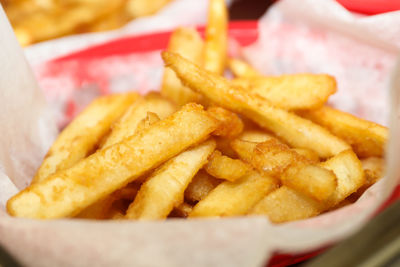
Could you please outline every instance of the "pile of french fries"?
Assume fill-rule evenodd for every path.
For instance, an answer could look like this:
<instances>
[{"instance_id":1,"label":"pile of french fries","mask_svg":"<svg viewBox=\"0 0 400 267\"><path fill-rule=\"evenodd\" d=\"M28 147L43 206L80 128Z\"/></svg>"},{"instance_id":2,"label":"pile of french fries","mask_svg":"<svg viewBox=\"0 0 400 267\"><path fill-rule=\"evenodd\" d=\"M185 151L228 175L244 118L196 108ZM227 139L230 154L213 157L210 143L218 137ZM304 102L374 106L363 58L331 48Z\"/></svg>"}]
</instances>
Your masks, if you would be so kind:
<instances>
[{"instance_id":1,"label":"pile of french fries","mask_svg":"<svg viewBox=\"0 0 400 267\"><path fill-rule=\"evenodd\" d=\"M88 32L96 32L117 29L133 19L154 14L172 0L115 0L111 1L107 0L0 0L13 27L18 40L23 47L34 43L67 35Z\"/></svg>"},{"instance_id":2,"label":"pile of french fries","mask_svg":"<svg viewBox=\"0 0 400 267\"><path fill-rule=\"evenodd\" d=\"M223 0L211 0L204 41L195 29L179 28L172 33L167 52L162 52L165 68L160 94L154 93L144 96L132 93L103 96L92 103L64 129L52 146L32 181L31 185L10 199L7 205L8 212L13 216L44 219L68 217L92 219L115 219L160 220L172 217L188 218L263 215L275 223L279 223L308 218L354 202L383 175L385 145L388 137L388 129L325 105L329 97L337 91L333 76L322 74L297 74L266 77L242 60L227 58L227 9ZM230 80L222 76L227 66L236 77Z\"/></svg>"}]
</instances>

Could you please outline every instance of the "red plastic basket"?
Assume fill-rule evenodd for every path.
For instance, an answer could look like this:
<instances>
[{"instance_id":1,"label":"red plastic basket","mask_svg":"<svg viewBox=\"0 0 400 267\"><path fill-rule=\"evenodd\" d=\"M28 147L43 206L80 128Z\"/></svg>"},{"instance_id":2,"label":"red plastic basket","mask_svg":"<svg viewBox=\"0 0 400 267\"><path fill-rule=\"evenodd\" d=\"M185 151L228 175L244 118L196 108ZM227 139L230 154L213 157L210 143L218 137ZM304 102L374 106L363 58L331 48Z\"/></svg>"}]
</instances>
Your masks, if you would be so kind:
<instances>
[{"instance_id":1,"label":"red plastic basket","mask_svg":"<svg viewBox=\"0 0 400 267\"><path fill-rule=\"evenodd\" d=\"M75 61L86 60L92 58L98 58L119 55L125 55L133 53L147 52L164 49L166 48L171 32L169 31L136 36L131 36L118 39L80 51L76 52L54 60L52 63L59 63L67 61ZM237 41L241 46L247 46L253 43L258 37L258 25L257 21L234 21L229 24L229 36ZM275 254L268 264L268 266L281 267L286 266L300 262L315 256L322 252L327 248L321 248L321 249L303 254L299 255L279 254ZM398 187L390 198L382 207L382 209L386 207L395 200L400 198L400 187ZM197 27L201 34L204 34L204 27Z\"/></svg>"}]
</instances>

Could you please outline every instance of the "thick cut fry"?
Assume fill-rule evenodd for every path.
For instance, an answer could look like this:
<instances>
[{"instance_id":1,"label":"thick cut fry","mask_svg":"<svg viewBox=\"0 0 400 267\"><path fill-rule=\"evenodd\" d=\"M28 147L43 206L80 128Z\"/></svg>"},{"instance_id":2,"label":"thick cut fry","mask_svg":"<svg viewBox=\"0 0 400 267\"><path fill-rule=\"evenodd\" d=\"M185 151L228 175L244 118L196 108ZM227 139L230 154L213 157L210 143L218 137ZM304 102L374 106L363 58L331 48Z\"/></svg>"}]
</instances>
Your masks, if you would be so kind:
<instances>
[{"instance_id":1,"label":"thick cut fry","mask_svg":"<svg viewBox=\"0 0 400 267\"><path fill-rule=\"evenodd\" d=\"M35 218L57 218L76 215L85 208L136 179L147 171L153 168L191 146L206 138L213 131L218 127L218 123L204 111L200 105L192 104L187 104L183 108L166 119L161 121L142 131L138 135L134 135L110 147L98 151L66 170L60 171L43 181L30 186L10 199L7 204L8 213L18 217Z\"/></svg>"},{"instance_id":2,"label":"thick cut fry","mask_svg":"<svg viewBox=\"0 0 400 267\"><path fill-rule=\"evenodd\" d=\"M388 137L388 129L385 127L356 117L352 115L332 108L327 106L320 108L321 109L301 113L301 115L325 127L334 134L341 138L351 145L354 150L359 157L381 157L383 156Z\"/></svg>"},{"instance_id":3,"label":"thick cut fry","mask_svg":"<svg viewBox=\"0 0 400 267\"><path fill-rule=\"evenodd\" d=\"M352 202L353 202L357 201L366 190L375 183L381 178L383 177L384 173L384 169L385 163L384 159L375 157L372 157L361 160L362 166L364 170L365 178L365 184L359 188L356 192L350 195L347 199L348 200Z\"/></svg>"},{"instance_id":4,"label":"thick cut fry","mask_svg":"<svg viewBox=\"0 0 400 267\"><path fill-rule=\"evenodd\" d=\"M332 172L309 161L304 157L298 154L287 146L274 139L272 139L265 142L257 144L253 150L250 163L258 170L272 176L280 178L281 183L317 200L322 201L327 199L333 194L336 189L336 177Z\"/></svg>"},{"instance_id":5,"label":"thick cut fry","mask_svg":"<svg viewBox=\"0 0 400 267\"><path fill-rule=\"evenodd\" d=\"M131 16L131 17L135 18L139 17L152 15L162 8L167 4L173 0L150 0L152 1L146 0L128 0L127 6L127 10Z\"/></svg>"},{"instance_id":6,"label":"thick cut fry","mask_svg":"<svg viewBox=\"0 0 400 267\"><path fill-rule=\"evenodd\" d=\"M385 161L383 158L372 157L361 160L362 166L364 170L366 178L366 182L364 186L368 187L372 185L376 182L381 178L383 177L384 173Z\"/></svg>"},{"instance_id":7,"label":"thick cut fry","mask_svg":"<svg viewBox=\"0 0 400 267\"><path fill-rule=\"evenodd\" d=\"M246 130L237 138L244 141L246 141L258 143L264 142L266 141L274 138L272 135L263 131L257 130Z\"/></svg>"},{"instance_id":8,"label":"thick cut fry","mask_svg":"<svg viewBox=\"0 0 400 267\"><path fill-rule=\"evenodd\" d=\"M323 209L323 204L286 186L283 186L269 194L254 206L249 213L253 215L267 215L270 221L276 223L280 223L308 218L320 214Z\"/></svg>"},{"instance_id":9,"label":"thick cut fry","mask_svg":"<svg viewBox=\"0 0 400 267\"><path fill-rule=\"evenodd\" d=\"M334 157L320 164L323 167L334 172L337 178L337 186L335 191L333 195L328 199L326 204L328 208L334 206L338 204L351 194L357 191L365 182L365 177L361 162L360 161L352 150L347 150L342 152Z\"/></svg>"},{"instance_id":10,"label":"thick cut fry","mask_svg":"<svg viewBox=\"0 0 400 267\"><path fill-rule=\"evenodd\" d=\"M199 33L195 29L187 28L178 28L171 35L168 46L168 50L177 53L186 58L199 65L202 65L202 60L204 43ZM161 88L161 94L175 103L180 106L190 102L201 102L202 96L198 93L183 85L174 72L169 68L165 68Z\"/></svg>"},{"instance_id":11,"label":"thick cut fry","mask_svg":"<svg viewBox=\"0 0 400 267\"><path fill-rule=\"evenodd\" d=\"M220 107L210 107L207 111L215 118L219 121L220 121L220 125L217 129L217 130L213 132L213 135L217 136L221 136L229 138L233 138L240 134L243 131L244 125L242 121L236 114L229 111Z\"/></svg>"},{"instance_id":12,"label":"thick cut fry","mask_svg":"<svg viewBox=\"0 0 400 267\"><path fill-rule=\"evenodd\" d=\"M275 179L271 177L262 175L255 171L252 171L235 182L224 181L214 189L202 200L197 203L188 217L199 217L222 216L236 216L243 215L266 195L278 187Z\"/></svg>"},{"instance_id":13,"label":"thick cut fry","mask_svg":"<svg viewBox=\"0 0 400 267\"><path fill-rule=\"evenodd\" d=\"M282 183L283 184L319 201L324 201L334 194L337 186L337 178L333 172L319 166L300 161L298 162L293 162L282 174L280 178Z\"/></svg>"},{"instance_id":14,"label":"thick cut fry","mask_svg":"<svg viewBox=\"0 0 400 267\"><path fill-rule=\"evenodd\" d=\"M330 95L334 94L337 88L335 78L329 75L323 74L291 74L272 77L253 77L250 79L240 79L232 81L232 85L237 85L243 87L248 90L263 97L268 100L277 107L289 110L305 110L318 108L324 105L327 101Z\"/></svg>"},{"instance_id":15,"label":"thick cut fry","mask_svg":"<svg viewBox=\"0 0 400 267\"><path fill-rule=\"evenodd\" d=\"M230 69L236 77L240 77L247 78L261 76L263 75L257 70L247 63L243 61L238 59L230 58L228 61L228 65Z\"/></svg>"},{"instance_id":16,"label":"thick cut fry","mask_svg":"<svg viewBox=\"0 0 400 267\"><path fill-rule=\"evenodd\" d=\"M212 190L219 184L221 183L221 180L215 178L209 175L209 174L202 170L200 170L193 179L185 191L185 199L189 202L194 203L199 201L206 197L209 193Z\"/></svg>"},{"instance_id":17,"label":"thick cut fry","mask_svg":"<svg viewBox=\"0 0 400 267\"><path fill-rule=\"evenodd\" d=\"M193 206L185 202L184 202L179 205L180 206L174 207L174 208L171 213L170 213L168 217L170 217L175 218L173 217L182 218L187 218L190 212L192 211L193 207Z\"/></svg>"},{"instance_id":18,"label":"thick cut fry","mask_svg":"<svg viewBox=\"0 0 400 267\"><path fill-rule=\"evenodd\" d=\"M176 110L173 104L166 100L158 96L154 95L150 95L145 98L141 98L131 105L120 119L112 126L112 131L101 148L105 148L111 145L115 144L132 135L135 133L138 127L143 127L146 125L141 125L142 122L145 123L144 119L149 115L148 112L155 113L160 119L164 119L172 114ZM151 114L146 124L157 119Z\"/></svg>"},{"instance_id":19,"label":"thick cut fry","mask_svg":"<svg viewBox=\"0 0 400 267\"><path fill-rule=\"evenodd\" d=\"M125 188L118 190L104 199L97 202L93 204L86 208L76 216L80 218L94 219L98 219L110 217L114 217L112 216L113 211L109 211L112 207L112 203L119 200L114 196L119 192ZM149 127L160 120L158 116L154 113L148 112L146 117L138 123L134 134L139 134L137 133ZM117 135L123 131L127 131L127 137L133 135L127 130L130 129L131 125L127 124L125 128L117 128L118 132L110 142L107 146L117 143L123 140L126 137L122 135ZM133 122L132 126L134 129L137 123ZM123 125L120 120L119 126ZM120 141L117 137L121 138ZM136 179L140 181L140 178ZM129 185L126 188L130 188ZM144 178L146 176L141 176Z\"/></svg>"},{"instance_id":20,"label":"thick cut fry","mask_svg":"<svg viewBox=\"0 0 400 267\"><path fill-rule=\"evenodd\" d=\"M113 203L123 200L121 201L127 200L131 202L133 201L139 189L140 184L136 183L130 183L125 187L114 192L112 194L88 207L76 216L77 218L88 219L105 219L113 217L115 212L113 209Z\"/></svg>"},{"instance_id":21,"label":"thick cut fry","mask_svg":"<svg viewBox=\"0 0 400 267\"><path fill-rule=\"evenodd\" d=\"M165 163L148 178L141 187L135 200L128 208L126 216L129 219L147 220L156 219L165 219L174 207L182 203L184 198L184 191L191 181L193 177L198 171L207 161L208 156L212 153L216 145L214 140L210 140L196 147L182 153Z\"/></svg>"},{"instance_id":22,"label":"thick cut fry","mask_svg":"<svg viewBox=\"0 0 400 267\"><path fill-rule=\"evenodd\" d=\"M220 151L216 150L210 157L209 161L205 167L205 170L211 175L217 178L227 180L232 182L237 180L242 177L251 170L251 167L240 160L231 158L226 156L222 155Z\"/></svg>"},{"instance_id":23,"label":"thick cut fry","mask_svg":"<svg viewBox=\"0 0 400 267\"><path fill-rule=\"evenodd\" d=\"M223 153L223 154L232 158L237 158L237 154L236 153L232 148L230 144L232 140L224 137L215 137L215 139L217 143L217 149Z\"/></svg>"},{"instance_id":24,"label":"thick cut fry","mask_svg":"<svg viewBox=\"0 0 400 267\"><path fill-rule=\"evenodd\" d=\"M294 148L293 151L302 156L306 158L311 162L314 163L318 163L319 161L319 159L318 154L313 151L313 150L301 148Z\"/></svg>"},{"instance_id":25,"label":"thick cut fry","mask_svg":"<svg viewBox=\"0 0 400 267\"><path fill-rule=\"evenodd\" d=\"M289 112L275 107L262 97L255 95L240 88L235 88L230 86L228 81L224 78L206 71L176 54L168 52L163 52L162 56L167 66L171 67L177 74L180 79L188 86L193 89L200 92L209 99L225 108L235 111L244 115L253 120L261 126L272 132L277 136L289 144L295 147L306 148L314 150L321 158L328 158L350 148L349 145L320 126Z\"/></svg>"},{"instance_id":26,"label":"thick cut fry","mask_svg":"<svg viewBox=\"0 0 400 267\"><path fill-rule=\"evenodd\" d=\"M95 100L81 113L62 131L53 144L44 159L35 176L32 181L32 184L42 181L55 172L66 169L85 157L89 154L94 151L100 139L107 134L112 123L122 115L125 111L139 96L135 93L130 93L126 94L119 94L101 97Z\"/></svg>"},{"instance_id":27,"label":"thick cut fry","mask_svg":"<svg viewBox=\"0 0 400 267\"><path fill-rule=\"evenodd\" d=\"M226 5L224 0L210 0L209 3L208 17L208 21L205 33L204 60L204 68L209 71L219 74L223 74L225 68L227 53L227 35L228 13Z\"/></svg>"},{"instance_id":28,"label":"thick cut fry","mask_svg":"<svg viewBox=\"0 0 400 267\"><path fill-rule=\"evenodd\" d=\"M253 155L254 150L258 143L256 142L245 141L240 139L236 139L231 142L231 146L235 152L236 152L239 157L239 158L248 163L249 163L252 161Z\"/></svg>"}]
</instances>

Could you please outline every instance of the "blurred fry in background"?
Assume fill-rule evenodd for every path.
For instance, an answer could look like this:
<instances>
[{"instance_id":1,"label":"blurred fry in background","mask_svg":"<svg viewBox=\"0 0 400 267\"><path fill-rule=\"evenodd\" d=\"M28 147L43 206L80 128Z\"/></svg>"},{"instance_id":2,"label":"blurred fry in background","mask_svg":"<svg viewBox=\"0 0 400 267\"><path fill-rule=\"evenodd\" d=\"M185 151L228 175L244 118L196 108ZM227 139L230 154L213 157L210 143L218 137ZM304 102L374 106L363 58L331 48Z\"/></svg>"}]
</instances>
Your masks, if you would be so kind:
<instances>
[{"instance_id":1,"label":"blurred fry in background","mask_svg":"<svg viewBox=\"0 0 400 267\"><path fill-rule=\"evenodd\" d=\"M0 0L3 7L14 29L16 35L21 45L25 46L42 41L78 33L105 31L119 28L131 20L139 17L151 15L156 13L168 3L173 0L71 0Z\"/></svg>"}]
</instances>

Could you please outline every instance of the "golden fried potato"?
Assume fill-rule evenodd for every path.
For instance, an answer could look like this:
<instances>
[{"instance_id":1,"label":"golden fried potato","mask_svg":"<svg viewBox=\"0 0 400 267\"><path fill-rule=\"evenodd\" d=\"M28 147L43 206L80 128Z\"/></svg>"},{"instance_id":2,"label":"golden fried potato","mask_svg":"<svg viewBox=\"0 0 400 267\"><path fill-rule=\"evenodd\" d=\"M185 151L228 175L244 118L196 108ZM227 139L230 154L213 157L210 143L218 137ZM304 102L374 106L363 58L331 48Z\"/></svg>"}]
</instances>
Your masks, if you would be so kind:
<instances>
[{"instance_id":1,"label":"golden fried potato","mask_svg":"<svg viewBox=\"0 0 400 267\"><path fill-rule=\"evenodd\" d=\"M384 172L385 162L383 158L371 157L361 160L361 161L365 176L365 184L359 188L356 192L350 195L347 199L348 201L353 202L357 201L360 196L371 186L384 176Z\"/></svg>"},{"instance_id":2,"label":"golden fried potato","mask_svg":"<svg viewBox=\"0 0 400 267\"><path fill-rule=\"evenodd\" d=\"M233 58L228 59L228 64L229 68L236 77L240 77L247 78L261 76L263 75L257 70L247 63L241 60Z\"/></svg>"},{"instance_id":3,"label":"golden fried potato","mask_svg":"<svg viewBox=\"0 0 400 267\"><path fill-rule=\"evenodd\" d=\"M22 46L25 46L33 43L63 36L79 31L79 29L85 27L92 22L102 17L115 12L124 4L125 0L118 0L114 1L98 1L91 3L67 6L57 5L50 9L40 9L26 16L21 19L14 22L13 25L16 36Z\"/></svg>"},{"instance_id":4,"label":"golden fried potato","mask_svg":"<svg viewBox=\"0 0 400 267\"><path fill-rule=\"evenodd\" d=\"M254 151L254 150L258 143L257 142L245 141L240 139L236 139L231 142L231 146L233 150L234 150L239 157L239 158L248 163L252 162Z\"/></svg>"},{"instance_id":5,"label":"golden fried potato","mask_svg":"<svg viewBox=\"0 0 400 267\"><path fill-rule=\"evenodd\" d=\"M190 212L192 211L193 207L193 206L185 202L183 202L172 210L168 217L171 218L187 218Z\"/></svg>"},{"instance_id":6,"label":"golden fried potato","mask_svg":"<svg viewBox=\"0 0 400 267\"><path fill-rule=\"evenodd\" d=\"M213 138L215 138L217 145L217 150L221 151L222 153L223 154L230 157L235 159L237 158L237 154L236 153L232 148L230 144L232 140L224 137L219 137L217 136Z\"/></svg>"},{"instance_id":7,"label":"golden fried potato","mask_svg":"<svg viewBox=\"0 0 400 267\"><path fill-rule=\"evenodd\" d=\"M222 155L220 151L216 150L210 157L208 163L204 166L205 171L214 177L225 180L233 182L237 180L242 177L251 170L251 167L242 161L237 159L233 159L229 157Z\"/></svg>"},{"instance_id":8,"label":"golden fried potato","mask_svg":"<svg viewBox=\"0 0 400 267\"><path fill-rule=\"evenodd\" d=\"M214 106L207 109L211 116L215 117L219 122L220 120L220 126L217 130L213 132L213 135L218 136L220 136L229 138L233 138L237 136L243 131L244 125L242 121L236 114L225 109L220 107L219 107Z\"/></svg>"},{"instance_id":9,"label":"golden fried potato","mask_svg":"<svg viewBox=\"0 0 400 267\"><path fill-rule=\"evenodd\" d=\"M127 5L127 10L131 17L135 18L144 16L148 16L154 14L170 2L173 0L150 0L152 1L146 0L128 0Z\"/></svg>"},{"instance_id":10,"label":"golden fried potato","mask_svg":"<svg viewBox=\"0 0 400 267\"><path fill-rule=\"evenodd\" d=\"M60 134L49 150L32 181L32 184L45 180L49 176L58 171L63 170L71 166L91 153L95 150L99 140L109 132L110 125L122 115L128 107L138 98L138 94L134 93L129 93L125 94L119 94L101 97L95 100L70 123Z\"/></svg>"},{"instance_id":11,"label":"golden fried potato","mask_svg":"<svg viewBox=\"0 0 400 267\"><path fill-rule=\"evenodd\" d=\"M280 223L303 219L318 215L323 211L323 204L286 186L283 186L266 196L251 209L248 214L255 215L264 215L268 216L269 220L274 223Z\"/></svg>"},{"instance_id":12,"label":"golden fried potato","mask_svg":"<svg viewBox=\"0 0 400 267\"><path fill-rule=\"evenodd\" d=\"M146 172L191 146L206 138L213 131L218 127L218 123L204 111L200 105L192 104L187 104L183 108L164 120L158 122L138 134L130 137L117 144L96 152L87 158L83 159L70 168L56 173L47 179L31 186L20 192L9 200L7 204L7 210L12 216L31 218L57 218L76 215L85 208L120 188L133 181Z\"/></svg>"},{"instance_id":13,"label":"golden fried potato","mask_svg":"<svg viewBox=\"0 0 400 267\"><path fill-rule=\"evenodd\" d=\"M162 52L163 61L176 72L178 76L186 85L195 90L202 93L207 98L223 107L241 114L247 117L266 129L270 131L293 147L306 148L314 150L322 158L328 158L350 148L348 144L320 126L289 112L275 107L263 98L239 88L232 87L227 80L222 77L206 71L176 54L169 52Z\"/></svg>"},{"instance_id":14,"label":"golden fried potato","mask_svg":"<svg viewBox=\"0 0 400 267\"><path fill-rule=\"evenodd\" d=\"M192 181L186 189L185 192L185 200L186 200L192 203L197 202L201 200L207 196L211 190L213 190L217 185L221 183L221 180L217 179L216 178L209 175L209 174L202 170L200 170L194 177Z\"/></svg>"},{"instance_id":15,"label":"golden fried potato","mask_svg":"<svg viewBox=\"0 0 400 267\"><path fill-rule=\"evenodd\" d=\"M264 142L271 139L276 139L272 135L264 131L258 130L246 130L237 138L240 140L258 143Z\"/></svg>"},{"instance_id":16,"label":"golden fried potato","mask_svg":"<svg viewBox=\"0 0 400 267\"><path fill-rule=\"evenodd\" d=\"M320 161L317 153L312 150L303 148L293 148L292 150L298 154L304 157L310 161L310 162L314 163L318 163Z\"/></svg>"},{"instance_id":17,"label":"golden fried potato","mask_svg":"<svg viewBox=\"0 0 400 267\"><path fill-rule=\"evenodd\" d=\"M129 207L126 213L128 219L148 220L155 219L165 219L175 206L179 206L183 202L185 189L189 184L194 176L198 171L207 161L208 156L214 151L216 145L214 140L209 140L202 144L184 152L171 159L165 163L158 169L144 182L139 191L137 196L134 201Z\"/></svg>"},{"instance_id":18,"label":"golden fried potato","mask_svg":"<svg viewBox=\"0 0 400 267\"><path fill-rule=\"evenodd\" d=\"M232 85L241 87L265 98L277 107L289 110L305 110L318 108L324 105L327 101L330 95L334 94L337 89L335 78L329 75L323 74L289 74L291 75L269 76L236 79L230 82Z\"/></svg>"},{"instance_id":19,"label":"golden fried potato","mask_svg":"<svg viewBox=\"0 0 400 267\"><path fill-rule=\"evenodd\" d=\"M203 61L203 51L204 43L199 33L195 29L189 28L178 28L171 35L168 46L168 50L177 53L186 58L199 65L202 65ZM183 85L174 72L169 68L165 68L161 86L161 94L178 105L180 106L190 102L196 102L198 103L202 101L202 96L198 93Z\"/></svg>"},{"instance_id":20,"label":"golden fried potato","mask_svg":"<svg viewBox=\"0 0 400 267\"><path fill-rule=\"evenodd\" d=\"M164 119L169 116L176 111L175 106L168 101L159 96L155 95L150 95L139 99L128 108L124 114L112 127L111 133L101 147L105 148L111 145L115 144L132 135L135 133L138 127L144 127L143 123L149 123L152 121L157 120L154 115L149 114L149 112L156 114L157 118ZM150 116L148 120L142 120L149 116Z\"/></svg>"},{"instance_id":21,"label":"golden fried potato","mask_svg":"<svg viewBox=\"0 0 400 267\"><path fill-rule=\"evenodd\" d=\"M366 178L366 181L365 186L371 186L381 178L383 177L384 173L385 164L385 160L383 158L371 157L361 160L362 166L364 170Z\"/></svg>"},{"instance_id":22,"label":"golden fried potato","mask_svg":"<svg viewBox=\"0 0 400 267\"><path fill-rule=\"evenodd\" d=\"M338 204L351 194L357 191L361 186L365 184L365 177L361 162L360 161L352 150L346 150L326 161L319 164L323 167L334 172L337 178L337 185L336 189L334 193L327 201L327 206L332 207Z\"/></svg>"},{"instance_id":23,"label":"golden fried potato","mask_svg":"<svg viewBox=\"0 0 400 267\"><path fill-rule=\"evenodd\" d=\"M120 214L124 214L125 212L115 211L117 207L113 204L119 201L128 201L132 202L134 199L140 187L140 183L130 183L125 187L118 190L114 192L110 195L103 199L91 205L79 213L75 218L88 219L106 219L113 218L116 213Z\"/></svg>"},{"instance_id":24,"label":"golden fried potato","mask_svg":"<svg viewBox=\"0 0 400 267\"><path fill-rule=\"evenodd\" d=\"M225 181L220 184L214 189L202 200L197 203L188 217L232 216L236 216L243 215L266 195L277 188L277 183L275 179L271 177L262 175L255 171L250 171L250 172L238 180L234 182Z\"/></svg>"},{"instance_id":25,"label":"golden fried potato","mask_svg":"<svg viewBox=\"0 0 400 267\"><path fill-rule=\"evenodd\" d=\"M228 12L227 7L224 0L209 0L208 20L205 32L204 61L204 68L209 71L218 74L223 74L225 68L227 53L227 46L228 34L227 30L228 20Z\"/></svg>"},{"instance_id":26,"label":"golden fried potato","mask_svg":"<svg viewBox=\"0 0 400 267\"><path fill-rule=\"evenodd\" d=\"M332 172L309 161L304 157L298 154L287 146L274 139L271 139L263 143L259 143L254 146L243 141L236 141L236 148L241 148L237 144L241 144L241 146L246 148L245 156L250 164L259 171L273 177L279 178L282 183L287 186L305 194L317 200L322 201L328 199L336 189L336 177Z\"/></svg>"},{"instance_id":27,"label":"golden fried potato","mask_svg":"<svg viewBox=\"0 0 400 267\"><path fill-rule=\"evenodd\" d=\"M351 145L353 149L359 157L383 157L388 137L388 129L385 127L363 119L358 118L348 113L334 109L327 106L325 106L317 110L302 112L301 115L325 127L334 134L344 140Z\"/></svg>"}]
</instances>

